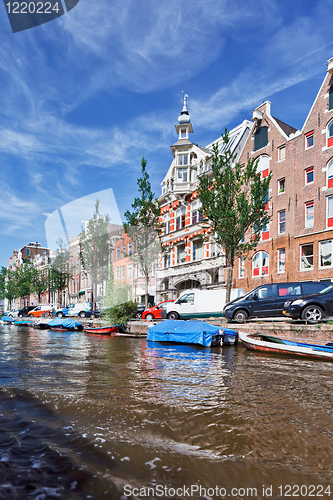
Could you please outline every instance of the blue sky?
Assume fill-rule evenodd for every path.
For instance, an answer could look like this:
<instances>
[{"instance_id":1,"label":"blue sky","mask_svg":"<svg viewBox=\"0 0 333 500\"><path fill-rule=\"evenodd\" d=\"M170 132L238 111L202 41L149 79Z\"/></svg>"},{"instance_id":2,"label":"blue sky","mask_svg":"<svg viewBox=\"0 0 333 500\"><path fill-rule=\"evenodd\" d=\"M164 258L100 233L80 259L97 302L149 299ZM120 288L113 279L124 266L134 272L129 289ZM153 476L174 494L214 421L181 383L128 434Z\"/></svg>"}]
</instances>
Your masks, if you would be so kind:
<instances>
[{"instance_id":1,"label":"blue sky","mask_svg":"<svg viewBox=\"0 0 333 500\"><path fill-rule=\"evenodd\" d=\"M44 224L48 214L76 199L112 187L121 216L129 208L137 191L137 181L142 156L146 157L153 189L159 195L161 182L172 160L170 145L176 141L175 124L182 107L182 90L189 95L188 106L194 130L192 141L204 146L218 137L225 127L232 128L245 119L251 119L253 109L267 99L272 101L272 115L297 128L301 128L325 75L327 59L333 56L333 1L215 0L195 0L188 2L176 0L80 0L79 4L67 14L47 24L15 34L11 32L4 5L0 5L0 235L0 265L5 265L14 248L20 248L30 241L46 242Z\"/></svg>"}]
</instances>

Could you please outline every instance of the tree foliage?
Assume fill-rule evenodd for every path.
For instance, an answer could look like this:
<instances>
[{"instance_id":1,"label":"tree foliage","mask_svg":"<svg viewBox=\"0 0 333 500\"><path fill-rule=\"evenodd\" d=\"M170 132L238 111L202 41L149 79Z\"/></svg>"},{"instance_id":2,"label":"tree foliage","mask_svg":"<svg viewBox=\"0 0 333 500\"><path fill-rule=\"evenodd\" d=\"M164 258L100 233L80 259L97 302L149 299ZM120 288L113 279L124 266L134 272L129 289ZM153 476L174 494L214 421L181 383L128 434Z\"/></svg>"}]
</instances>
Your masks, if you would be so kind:
<instances>
[{"instance_id":1,"label":"tree foliage","mask_svg":"<svg viewBox=\"0 0 333 500\"><path fill-rule=\"evenodd\" d=\"M101 282L109 278L109 255L110 251L109 240L107 230L110 220L109 215L101 215L99 212L99 201L96 199L95 210L91 219L88 220L85 228L82 228L80 235L80 258L82 266L85 272L91 279L93 291L93 303L94 301L96 285Z\"/></svg>"},{"instance_id":2,"label":"tree foliage","mask_svg":"<svg viewBox=\"0 0 333 500\"><path fill-rule=\"evenodd\" d=\"M216 242L224 248L227 266L229 270L227 281L226 301L230 302L230 296L234 263L236 258L248 255L250 251L254 249L259 241L260 233L270 219L266 207L268 200L268 192L271 174L263 179L257 171L257 163L251 158L245 166L235 162L236 155L232 154L228 148L229 137L226 129L223 135L224 154L220 154L216 143L213 147L214 155L212 162L212 176L203 175L199 177L198 195L202 205L202 223L205 228L211 228ZM247 236L244 241L245 233Z\"/></svg>"},{"instance_id":3,"label":"tree foliage","mask_svg":"<svg viewBox=\"0 0 333 500\"><path fill-rule=\"evenodd\" d=\"M68 285L71 276L69 269L69 252L65 244L60 237L56 242L58 246L55 253L49 272L49 286L51 291L57 291L59 296L61 295L61 291L65 289Z\"/></svg>"},{"instance_id":4,"label":"tree foliage","mask_svg":"<svg viewBox=\"0 0 333 500\"><path fill-rule=\"evenodd\" d=\"M128 210L125 213L126 222L123 227L133 243L133 252L130 257L134 264L144 276L145 280L145 301L146 309L148 306L148 291L149 277L152 271L153 266L161 251L161 244L159 238L162 229L159 221L160 217L160 205L152 191L148 173L146 169L147 162L143 156L141 163L141 176L137 180L139 195L134 201L132 205L132 212Z\"/></svg>"},{"instance_id":5,"label":"tree foliage","mask_svg":"<svg viewBox=\"0 0 333 500\"><path fill-rule=\"evenodd\" d=\"M124 282L125 281L115 282L112 277L108 282L106 288L106 293L103 299L103 307L110 308L116 306L123 303L131 301L133 297L132 298L133 293L131 284Z\"/></svg>"},{"instance_id":6,"label":"tree foliage","mask_svg":"<svg viewBox=\"0 0 333 500\"><path fill-rule=\"evenodd\" d=\"M49 289L49 278L47 270L44 270L33 268L31 274L31 290L32 292L37 294L39 304L41 301L41 297L42 293L43 293Z\"/></svg>"}]
</instances>

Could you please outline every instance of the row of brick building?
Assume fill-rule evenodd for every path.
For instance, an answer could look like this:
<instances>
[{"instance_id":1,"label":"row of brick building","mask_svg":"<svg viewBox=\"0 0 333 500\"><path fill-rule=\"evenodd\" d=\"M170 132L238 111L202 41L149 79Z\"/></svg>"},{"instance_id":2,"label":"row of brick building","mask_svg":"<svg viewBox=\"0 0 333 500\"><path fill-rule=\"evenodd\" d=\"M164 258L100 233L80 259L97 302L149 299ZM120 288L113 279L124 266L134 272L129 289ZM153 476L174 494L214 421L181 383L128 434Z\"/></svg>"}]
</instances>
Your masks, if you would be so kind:
<instances>
[{"instance_id":1,"label":"row of brick building","mask_svg":"<svg viewBox=\"0 0 333 500\"><path fill-rule=\"evenodd\" d=\"M246 258L237 259L232 286L248 290L266 282L303 281L333 278L333 58L328 61L328 70L318 94L301 130L293 128L271 114L271 103L267 101L254 110L251 121L245 120L237 127L230 131L228 148L236 155L236 161L245 164L251 157L258 161L258 168L263 177L272 172L269 194L269 213L272 221L264 228L255 251ZM164 224L163 244L167 252L159 266L156 278L156 301L174 299L182 290L193 287L220 287L225 285L225 271L223 265L223 251L212 241L203 243L200 237L202 233L198 211L200 205L197 195L197 177L202 174L211 175L212 143L205 147L192 143L189 138L193 130L188 111L185 94L183 109L175 127L179 139L171 146L174 158L162 183L162 193L159 199L161 206L161 219ZM223 143L218 139L219 150L223 154Z\"/></svg>"}]
</instances>

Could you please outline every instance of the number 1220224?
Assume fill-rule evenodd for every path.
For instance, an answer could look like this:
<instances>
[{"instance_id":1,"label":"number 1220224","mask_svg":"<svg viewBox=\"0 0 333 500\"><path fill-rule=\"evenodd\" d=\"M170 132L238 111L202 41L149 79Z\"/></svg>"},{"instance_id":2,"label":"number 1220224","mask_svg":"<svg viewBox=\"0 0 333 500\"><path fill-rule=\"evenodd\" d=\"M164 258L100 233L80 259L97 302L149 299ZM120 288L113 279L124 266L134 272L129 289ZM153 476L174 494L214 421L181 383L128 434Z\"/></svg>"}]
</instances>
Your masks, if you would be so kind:
<instances>
[{"instance_id":1,"label":"number 1220224","mask_svg":"<svg viewBox=\"0 0 333 500\"><path fill-rule=\"evenodd\" d=\"M49 2L20 2L22 3L16 2L10 2L6 4L8 14L51 14L54 12L58 13L60 9L57 1L54 6Z\"/></svg>"}]
</instances>

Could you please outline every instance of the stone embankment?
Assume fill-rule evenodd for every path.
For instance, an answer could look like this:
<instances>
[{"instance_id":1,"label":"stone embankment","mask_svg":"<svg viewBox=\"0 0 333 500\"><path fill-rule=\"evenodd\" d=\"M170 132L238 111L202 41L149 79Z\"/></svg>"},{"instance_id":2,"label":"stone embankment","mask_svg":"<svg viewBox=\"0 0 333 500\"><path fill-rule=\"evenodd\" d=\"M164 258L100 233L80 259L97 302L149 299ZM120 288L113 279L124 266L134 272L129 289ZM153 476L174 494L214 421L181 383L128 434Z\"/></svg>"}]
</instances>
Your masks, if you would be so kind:
<instances>
[{"instance_id":1,"label":"stone embankment","mask_svg":"<svg viewBox=\"0 0 333 500\"><path fill-rule=\"evenodd\" d=\"M277 318L268 320L252 320L242 324L236 323L230 323L225 320L211 318L206 320L209 323L236 330L237 332L242 331L251 333L254 332L260 332L268 335L272 335L291 340L310 340L325 343L333 340L333 322L323 322L312 325L299 321L294 321ZM129 324L129 330L131 333L144 334L148 332L148 326L158 322L156 321L147 322L143 321L134 321Z\"/></svg>"}]
</instances>

